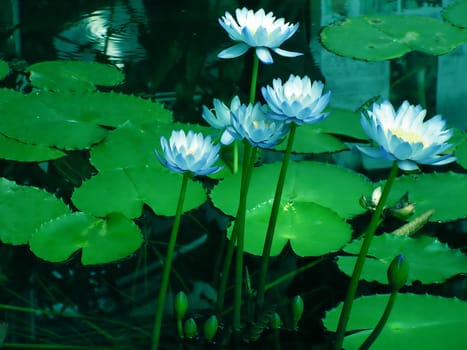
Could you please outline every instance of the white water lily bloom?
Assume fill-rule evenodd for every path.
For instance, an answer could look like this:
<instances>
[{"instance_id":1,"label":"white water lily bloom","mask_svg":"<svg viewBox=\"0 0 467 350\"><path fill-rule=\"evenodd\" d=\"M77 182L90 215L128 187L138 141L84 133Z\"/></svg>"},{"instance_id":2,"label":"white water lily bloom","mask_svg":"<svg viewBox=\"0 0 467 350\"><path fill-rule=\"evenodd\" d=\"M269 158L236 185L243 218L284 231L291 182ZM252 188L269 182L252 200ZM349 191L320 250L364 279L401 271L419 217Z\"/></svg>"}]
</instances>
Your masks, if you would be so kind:
<instances>
[{"instance_id":1,"label":"white water lily bloom","mask_svg":"<svg viewBox=\"0 0 467 350\"><path fill-rule=\"evenodd\" d=\"M202 134L189 131L186 135L183 129L179 131L173 131L169 140L162 136L160 140L163 154L162 156L156 151L156 155L160 162L169 169L175 172L180 173L189 172L196 175L208 175L218 171L223 167L213 166L219 157L220 144L213 145L209 136L204 138Z\"/></svg>"},{"instance_id":2,"label":"white water lily bloom","mask_svg":"<svg viewBox=\"0 0 467 350\"><path fill-rule=\"evenodd\" d=\"M361 121L362 127L370 138L376 143L376 147L364 146L356 146L362 153L370 157L396 161L400 169L408 171L418 169L418 164L439 165L449 164L457 159L451 153L443 154L453 145L446 143L452 135L452 130L445 130L445 122L439 114L424 123L426 112L420 105L414 106L404 101L396 112L390 102L384 101L381 105L373 104L373 109L368 111L368 117L362 113Z\"/></svg>"},{"instance_id":3,"label":"white water lily bloom","mask_svg":"<svg viewBox=\"0 0 467 350\"><path fill-rule=\"evenodd\" d=\"M271 118L289 123L293 122L299 125L305 123L310 124L318 122L327 117L328 113L323 113L330 100L331 93L330 91L323 95L324 84L319 81L314 81L313 84L308 76L302 77L291 75L283 85L281 79L274 79L272 86L262 87L262 94L272 111L267 115Z\"/></svg>"},{"instance_id":4,"label":"white water lily bloom","mask_svg":"<svg viewBox=\"0 0 467 350\"><path fill-rule=\"evenodd\" d=\"M251 145L262 148L271 148L278 144L282 141L289 130L288 124L270 119L266 116L267 106L265 105L261 105L259 102L254 105L241 105L235 112L231 111L231 125L226 128L234 138L240 140L246 139Z\"/></svg>"},{"instance_id":5,"label":"white water lily bloom","mask_svg":"<svg viewBox=\"0 0 467 350\"><path fill-rule=\"evenodd\" d=\"M213 127L220 130L224 130L221 137L221 142L224 144L230 144L234 139L227 129L226 131L227 126L231 125L231 116L230 112L235 111L240 107L241 103L239 97L235 96L232 100L229 109L224 103L217 99L213 99L214 109L215 114L205 106L203 106L202 117Z\"/></svg>"},{"instance_id":6,"label":"white water lily bloom","mask_svg":"<svg viewBox=\"0 0 467 350\"><path fill-rule=\"evenodd\" d=\"M303 54L289 51L278 48L282 43L293 35L299 27L299 22L293 25L287 22L282 18L276 19L272 12L266 13L263 8L255 12L246 8L236 9L236 20L228 11L219 20L220 25L226 30L230 38L238 43L231 47L224 50L218 54L218 57L226 59L238 57L242 55L251 47L256 48L256 55L264 64L272 64L273 60L269 49L282 56L289 57L295 57Z\"/></svg>"}]
</instances>

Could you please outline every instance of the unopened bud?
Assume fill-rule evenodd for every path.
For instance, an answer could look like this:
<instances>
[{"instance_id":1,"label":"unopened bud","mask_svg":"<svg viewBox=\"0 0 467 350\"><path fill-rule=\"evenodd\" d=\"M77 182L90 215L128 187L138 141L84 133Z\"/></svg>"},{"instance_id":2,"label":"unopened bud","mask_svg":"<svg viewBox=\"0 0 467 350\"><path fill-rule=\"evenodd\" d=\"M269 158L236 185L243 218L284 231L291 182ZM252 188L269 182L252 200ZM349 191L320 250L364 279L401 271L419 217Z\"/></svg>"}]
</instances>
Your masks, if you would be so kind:
<instances>
[{"instance_id":1,"label":"unopened bud","mask_svg":"<svg viewBox=\"0 0 467 350\"><path fill-rule=\"evenodd\" d=\"M389 212L392 216L404 221L411 217L415 212L415 204L407 204L407 205L401 208L395 208L397 207L389 208Z\"/></svg>"},{"instance_id":2,"label":"unopened bud","mask_svg":"<svg viewBox=\"0 0 467 350\"><path fill-rule=\"evenodd\" d=\"M272 316L270 321L271 329L275 330L280 329L281 325L281 320L280 316L277 312L273 312Z\"/></svg>"},{"instance_id":3,"label":"unopened bud","mask_svg":"<svg viewBox=\"0 0 467 350\"><path fill-rule=\"evenodd\" d=\"M408 277L409 268L407 260L403 254L398 254L392 261L388 269L387 274L388 279L389 283L393 290L398 290L404 286L407 281Z\"/></svg>"},{"instance_id":4,"label":"unopened bud","mask_svg":"<svg viewBox=\"0 0 467 350\"><path fill-rule=\"evenodd\" d=\"M184 317L188 308L188 300L186 294L182 291L180 291L175 297L174 303L174 307L175 315L177 320L182 320Z\"/></svg>"},{"instance_id":5,"label":"unopened bud","mask_svg":"<svg viewBox=\"0 0 467 350\"><path fill-rule=\"evenodd\" d=\"M189 339L190 339L194 338L197 334L197 325L194 319L192 318L188 318L184 323L184 329L185 337Z\"/></svg>"},{"instance_id":6,"label":"unopened bud","mask_svg":"<svg viewBox=\"0 0 467 350\"><path fill-rule=\"evenodd\" d=\"M298 329L298 323L302 317L304 309L304 304L303 300L299 294L292 299L292 311L293 327L294 329Z\"/></svg>"},{"instance_id":7,"label":"unopened bud","mask_svg":"<svg viewBox=\"0 0 467 350\"><path fill-rule=\"evenodd\" d=\"M218 321L217 316L213 315L207 319L204 324L203 331L204 337L208 342L212 341L212 340L217 332L218 328Z\"/></svg>"},{"instance_id":8,"label":"unopened bud","mask_svg":"<svg viewBox=\"0 0 467 350\"><path fill-rule=\"evenodd\" d=\"M380 200L382 194L382 190L380 186L379 186L372 192L371 199L369 199L365 196L360 197L360 205L365 209L372 210L373 212L376 208Z\"/></svg>"}]
</instances>

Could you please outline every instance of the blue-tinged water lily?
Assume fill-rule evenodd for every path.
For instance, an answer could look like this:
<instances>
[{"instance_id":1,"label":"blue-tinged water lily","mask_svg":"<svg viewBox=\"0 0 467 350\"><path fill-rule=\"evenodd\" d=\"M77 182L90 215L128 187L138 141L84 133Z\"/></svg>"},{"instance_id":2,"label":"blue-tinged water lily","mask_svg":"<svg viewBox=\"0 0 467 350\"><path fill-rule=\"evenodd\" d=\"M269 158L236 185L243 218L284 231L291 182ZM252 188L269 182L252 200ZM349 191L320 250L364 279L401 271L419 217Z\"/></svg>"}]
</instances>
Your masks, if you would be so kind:
<instances>
[{"instance_id":1,"label":"blue-tinged water lily","mask_svg":"<svg viewBox=\"0 0 467 350\"><path fill-rule=\"evenodd\" d=\"M246 139L252 145L263 148L271 148L281 142L289 130L289 126L283 122L272 120L266 116L267 109L267 105L261 105L259 102L254 105L251 104L247 105L242 104L235 112L231 111L231 125L226 128L234 138L240 140Z\"/></svg>"},{"instance_id":2,"label":"blue-tinged water lily","mask_svg":"<svg viewBox=\"0 0 467 350\"><path fill-rule=\"evenodd\" d=\"M318 80L311 83L310 77L306 76L302 78L298 76L291 75L283 85L281 79L274 79L272 86L262 87L262 94L272 111L267 115L271 118L289 123L292 122L300 125L304 123L310 124L318 122L327 117L328 113L323 113L324 108L328 105L331 95L330 91L323 95L324 84Z\"/></svg>"},{"instance_id":3,"label":"blue-tinged water lily","mask_svg":"<svg viewBox=\"0 0 467 350\"><path fill-rule=\"evenodd\" d=\"M216 172L220 170L221 166L213 166L219 157L220 144L213 145L210 136L205 137L200 133L195 133L189 130L187 134L182 130L178 131L173 131L168 141L164 136L160 140L163 154L161 156L156 150L156 155L160 162L169 169L175 172L180 173L189 172L196 175L208 175Z\"/></svg>"},{"instance_id":4,"label":"blue-tinged water lily","mask_svg":"<svg viewBox=\"0 0 467 350\"><path fill-rule=\"evenodd\" d=\"M362 114L361 121L362 127L370 138L376 143L376 147L364 146L356 146L362 153L370 157L396 161L400 169L408 171L418 169L418 164L443 165L456 160L452 153L444 154L453 145L446 143L452 135L452 130L445 130L445 122L439 114L424 123L426 112L420 105L414 106L404 101L396 112L390 102L384 101L381 105L373 104L372 110L368 110L368 116Z\"/></svg>"},{"instance_id":5,"label":"blue-tinged water lily","mask_svg":"<svg viewBox=\"0 0 467 350\"><path fill-rule=\"evenodd\" d=\"M224 103L217 99L213 99L214 109L215 114L205 106L203 106L202 117L213 127L220 130L224 130L221 137L221 143L226 144L230 144L234 140L231 134L226 130L227 126L231 125L231 111L235 112L239 108L241 104L239 97L235 96L232 100L229 109Z\"/></svg>"},{"instance_id":6,"label":"blue-tinged water lily","mask_svg":"<svg viewBox=\"0 0 467 350\"><path fill-rule=\"evenodd\" d=\"M263 8L255 12L246 8L236 9L236 20L228 11L219 20L220 25L226 30L230 38L238 43L231 47L224 50L218 54L218 57L226 59L238 57L242 55L251 47L256 48L256 55L264 64L272 64L273 60L269 49L282 56L289 57L295 57L303 54L289 51L278 48L282 43L293 35L297 31L299 24L297 23L293 25L287 22L282 18L276 19L272 12L266 13Z\"/></svg>"}]
</instances>

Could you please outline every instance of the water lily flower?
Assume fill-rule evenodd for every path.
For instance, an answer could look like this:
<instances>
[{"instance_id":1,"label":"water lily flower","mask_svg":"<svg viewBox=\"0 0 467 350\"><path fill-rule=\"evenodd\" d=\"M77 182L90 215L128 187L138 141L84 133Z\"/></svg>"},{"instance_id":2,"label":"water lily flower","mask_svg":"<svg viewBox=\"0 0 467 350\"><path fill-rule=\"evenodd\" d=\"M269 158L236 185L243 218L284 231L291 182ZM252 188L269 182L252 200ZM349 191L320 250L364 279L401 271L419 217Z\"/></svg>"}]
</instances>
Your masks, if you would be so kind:
<instances>
[{"instance_id":1,"label":"water lily flower","mask_svg":"<svg viewBox=\"0 0 467 350\"><path fill-rule=\"evenodd\" d=\"M313 84L308 76L302 77L291 75L283 85L281 79L274 79L272 86L262 87L261 91L272 112L268 113L268 117L290 123L295 123L298 125L305 123L310 124L318 122L327 117L329 113L323 113L324 108L328 105L331 95L330 91L323 95L324 84L319 81L314 81Z\"/></svg>"},{"instance_id":2,"label":"water lily flower","mask_svg":"<svg viewBox=\"0 0 467 350\"><path fill-rule=\"evenodd\" d=\"M231 125L226 128L234 138L240 140L246 139L252 145L263 148L271 148L273 147L282 141L289 130L289 126L283 122L272 120L266 116L267 109L267 105L261 105L259 102L254 105L251 104L247 105L242 104L235 112L231 110Z\"/></svg>"},{"instance_id":3,"label":"water lily flower","mask_svg":"<svg viewBox=\"0 0 467 350\"><path fill-rule=\"evenodd\" d=\"M238 43L231 47L224 50L218 54L218 57L225 59L238 57L244 54L251 47L256 48L256 55L264 64L272 64L273 60L269 49L282 56L289 57L295 57L303 54L289 51L278 48L282 43L293 35L299 27L299 22L293 25L287 22L282 18L276 19L272 12L266 13L263 8L255 12L246 8L236 9L236 20L228 11L219 20L220 25L226 30L230 38Z\"/></svg>"},{"instance_id":4,"label":"water lily flower","mask_svg":"<svg viewBox=\"0 0 467 350\"><path fill-rule=\"evenodd\" d=\"M203 106L202 117L213 127L217 129L224 130L221 137L221 144L228 144L232 143L234 139L230 133L226 130L227 126L231 125L231 117L230 112L235 111L240 107L241 103L239 97L235 96L232 100L229 108L222 102L220 100L216 99L213 100L214 108L214 113L205 106Z\"/></svg>"},{"instance_id":5,"label":"water lily flower","mask_svg":"<svg viewBox=\"0 0 467 350\"><path fill-rule=\"evenodd\" d=\"M187 134L182 130L178 131L173 131L168 141L164 136L160 139L163 155L161 155L156 151L156 155L160 162L169 169L175 172L180 173L189 172L196 175L208 175L219 171L222 167L212 165L218 160L219 156L220 144L213 145L210 136L205 137L200 133L195 133L190 130Z\"/></svg>"},{"instance_id":6,"label":"water lily flower","mask_svg":"<svg viewBox=\"0 0 467 350\"><path fill-rule=\"evenodd\" d=\"M445 131L445 122L439 114L424 123L426 112L420 105L414 106L404 101L396 113L390 102L384 101L381 105L373 104L373 109L368 111L368 117L362 113L361 125L369 137L376 143L376 147L358 145L357 148L364 154L370 157L396 161L400 169L408 171L418 169L418 164L441 165L447 164L456 160L452 153L444 154L453 145L446 143L454 132L450 129Z\"/></svg>"}]
</instances>

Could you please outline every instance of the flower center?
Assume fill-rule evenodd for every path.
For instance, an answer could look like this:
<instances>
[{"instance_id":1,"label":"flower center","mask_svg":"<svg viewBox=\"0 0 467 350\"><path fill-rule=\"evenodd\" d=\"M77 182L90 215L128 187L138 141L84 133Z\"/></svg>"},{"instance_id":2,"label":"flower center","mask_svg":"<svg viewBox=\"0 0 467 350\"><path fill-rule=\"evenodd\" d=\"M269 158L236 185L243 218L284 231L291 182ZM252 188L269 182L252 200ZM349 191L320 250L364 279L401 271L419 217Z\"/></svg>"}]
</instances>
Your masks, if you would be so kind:
<instances>
[{"instance_id":1,"label":"flower center","mask_svg":"<svg viewBox=\"0 0 467 350\"><path fill-rule=\"evenodd\" d=\"M404 129L399 128L395 129L391 129L391 132L403 140L407 142L414 143L421 143L425 146L427 143L425 139L418 133L413 131L406 130Z\"/></svg>"}]
</instances>

